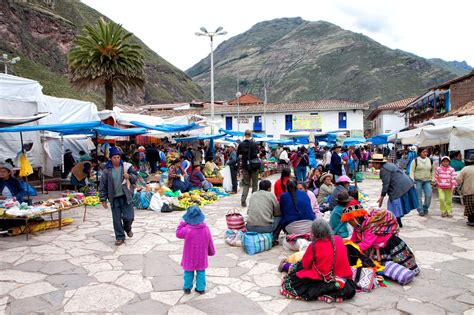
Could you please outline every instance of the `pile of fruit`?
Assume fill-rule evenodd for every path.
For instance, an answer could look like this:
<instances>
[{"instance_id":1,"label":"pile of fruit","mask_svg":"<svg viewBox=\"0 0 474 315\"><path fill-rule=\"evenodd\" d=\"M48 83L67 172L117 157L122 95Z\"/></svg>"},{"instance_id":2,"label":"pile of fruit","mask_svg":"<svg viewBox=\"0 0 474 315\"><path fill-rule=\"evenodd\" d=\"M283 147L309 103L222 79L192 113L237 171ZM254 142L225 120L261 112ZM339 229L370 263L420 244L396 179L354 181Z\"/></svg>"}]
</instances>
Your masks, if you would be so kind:
<instances>
[{"instance_id":1,"label":"pile of fruit","mask_svg":"<svg viewBox=\"0 0 474 315\"><path fill-rule=\"evenodd\" d=\"M202 207L208 204L215 202L218 198L216 194L212 192L205 192L196 190L189 193L184 193L178 197L179 203L178 201L178 206L182 208L186 209L191 206L196 205L200 207Z\"/></svg>"},{"instance_id":2,"label":"pile of fruit","mask_svg":"<svg viewBox=\"0 0 474 315\"><path fill-rule=\"evenodd\" d=\"M179 158L180 158L180 154L177 152L171 152L166 156L167 164L170 165L171 163L171 162Z\"/></svg>"},{"instance_id":3,"label":"pile of fruit","mask_svg":"<svg viewBox=\"0 0 474 315\"><path fill-rule=\"evenodd\" d=\"M95 206L101 204L99 196L95 195L97 196L89 196L85 197L85 201L84 203L88 206Z\"/></svg>"}]
</instances>

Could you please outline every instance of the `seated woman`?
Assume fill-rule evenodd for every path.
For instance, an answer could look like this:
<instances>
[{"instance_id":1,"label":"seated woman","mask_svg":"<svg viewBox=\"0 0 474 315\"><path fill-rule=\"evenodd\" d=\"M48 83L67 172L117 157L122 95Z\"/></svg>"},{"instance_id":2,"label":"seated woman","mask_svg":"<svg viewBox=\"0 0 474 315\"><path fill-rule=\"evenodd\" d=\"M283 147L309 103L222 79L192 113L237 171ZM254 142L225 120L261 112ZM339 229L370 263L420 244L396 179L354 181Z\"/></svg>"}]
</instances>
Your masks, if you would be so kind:
<instances>
[{"instance_id":1,"label":"seated woman","mask_svg":"<svg viewBox=\"0 0 474 315\"><path fill-rule=\"evenodd\" d=\"M207 191L208 189L212 187L212 184L208 182L201 171L201 166L199 163L195 162L192 172L190 176L189 181L191 185L192 186L190 190L197 189L203 189Z\"/></svg>"},{"instance_id":2,"label":"seated woman","mask_svg":"<svg viewBox=\"0 0 474 315\"><path fill-rule=\"evenodd\" d=\"M181 162L180 159L176 159L174 160L173 160L168 170L168 187L174 192L180 190L181 192L185 192L189 191L190 187L190 186L189 182L185 181L185 173L181 166Z\"/></svg>"},{"instance_id":3,"label":"seated woman","mask_svg":"<svg viewBox=\"0 0 474 315\"><path fill-rule=\"evenodd\" d=\"M282 217L280 223L280 228L285 229L287 225L293 222L303 220L309 220L313 221L315 218L315 216L311 206L311 201L306 193L297 189L296 181L290 179L287 183L287 188L288 192L283 193L280 198L280 208L282 213Z\"/></svg>"},{"instance_id":4,"label":"seated woman","mask_svg":"<svg viewBox=\"0 0 474 315\"><path fill-rule=\"evenodd\" d=\"M9 163L0 163L0 200L9 199L15 197L17 201L21 203L24 197L27 193L25 189L21 184L19 180L13 177L13 166Z\"/></svg>"},{"instance_id":5,"label":"seated woman","mask_svg":"<svg viewBox=\"0 0 474 315\"><path fill-rule=\"evenodd\" d=\"M308 189L315 192L316 195L321 185L321 180L320 182L321 174L320 169L316 168L311 171L306 183Z\"/></svg>"},{"instance_id":6,"label":"seated woman","mask_svg":"<svg viewBox=\"0 0 474 315\"><path fill-rule=\"evenodd\" d=\"M288 168L283 168L282 170L280 179L277 180L274 185L274 193L278 201L280 201L280 197L282 193L287 192L287 186L286 188L287 183L291 176L291 170Z\"/></svg>"},{"instance_id":7,"label":"seated woman","mask_svg":"<svg viewBox=\"0 0 474 315\"><path fill-rule=\"evenodd\" d=\"M313 222L311 231L312 237L312 241L306 250L301 261L295 264L288 263L284 259L280 264L278 270L288 272L283 281L281 293L288 298L307 300L305 301L322 300L328 302L340 302L352 298L356 292L355 284L352 279L352 271L348 259L347 251L342 239L338 236L333 236L331 229L327 222L322 219L319 219Z\"/></svg>"},{"instance_id":8,"label":"seated woman","mask_svg":"<svg viewBox=\"0 0 474 315\"><path fill-rule=\"evenodd\" d=\"M310 190L308 190L307 185L304 183L298 183L297 188L297 189L302 191L306 193L308 196L310 200L312 209L316 217L317 216L321 215L319 208L319 207L315 194Z\"/></svg>"},{"instance_id":9,"label":"seated woman","mask_svg":"<svg viewBox=\"0 0 474 315\"><path fill-rule=\"evenodd\" d=\"M336 199L338 194L343 191L348 192L349 190L350 183L350 179L347 175L343 175L338 177L337 184L331 196L333 196L332 197L326 210L332 211L333 209L337 204L337 203Z\"/></svg>"},{"instance_id":10,"label":"seated woman","mask_svg":"<svg viewBox=\"0 0 474 315\"><path fill-rule=\"evenodd\" d=\"M206 176L207 177L220 177L219 169L217 165L214 162L212 156L208 156L207 158L206 156L206 161L204 169L204 173Z\"/></svg>"},{"instance_id":11,"label":"seated woman","mask_svg":"<svg viewBox=\"0 0 474 315\"><path fill-rule=\"evenodd\" d=\"M333 176L331 173L324 173L320 178L321 186L320 186L317 198L318 203L321 204L323 203L326 197L331 196L335 188L332 182Z\"/></svg>"},{"instance_id":12,"label":"seated woman","mask_svg":"<svg viewBox=\"0 0 474 315\"><path fill-rule=\"evenodd\" d=\"M399 227L395 215L391 212L387 210L372 210L369 214L360 206L357 205L345 208L341 217L341 222L347 222L353 226L354 230L351 239L359 248L373 259L378 261L384 265L387 261L392 261L412 270L417 274L420 272L415 260L414 254L403 240L398 237Z\"/></svg>"},{"instance_id":13,"label":"seated woman","mask_svg":"<svg viewBox=\"0 0 474 315\"><path fill-rule=\"evenodd\" d=\"M360 203L353 199L349 195L347 191L341 191L336 198L337 204L332 210L330 218L329 223L335 235L338 235L343 238L349 238L349 232L347 228L347 222L341 222L341 218L343 211L346 207L354 205Z\"/></svg>"}]
</instances>

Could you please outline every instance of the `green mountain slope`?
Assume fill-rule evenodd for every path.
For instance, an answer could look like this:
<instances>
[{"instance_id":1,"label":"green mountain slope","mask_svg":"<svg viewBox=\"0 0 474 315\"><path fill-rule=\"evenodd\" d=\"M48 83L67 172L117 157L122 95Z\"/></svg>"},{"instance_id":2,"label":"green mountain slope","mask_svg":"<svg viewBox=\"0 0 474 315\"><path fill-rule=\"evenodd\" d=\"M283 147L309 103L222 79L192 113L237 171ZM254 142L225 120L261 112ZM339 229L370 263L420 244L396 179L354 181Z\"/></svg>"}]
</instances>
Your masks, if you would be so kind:
<instances>
[{"instance_id":1,"label":"green mountain slope","mask_svg":"<svg viewBox=\"0 0 474 315\"><path fill-rule=\"evenodd\" d=\"M231 38L219 45L215 51L215 91L217 99L229 99L235 96L238 81L240 91L254 94L263 98L263 85L267 88L268 102L296 101L326 99L340 99L357 102L384 103L419 94L426 88L453 78L456 74L435 65L423 58L388 48L365 36L345 30L333 24L323 21L311 22L296 18L285 18L258 23L246 32ZM203 87L206 94L209 90L209 56L185 72Z\"/></svg>"},{"instance_id":2,"label":"green mountain slope","mask_svg":"<svg viewBox=\"0 0 474 315\"><path fill-rule=\"evenodd\" d=\"M45 94L61 97L69 97L94 101L100 108L103 104L104 94L103 90L81 92L74 88L69 84L67 76L67 53L71 47L74 36L80 32L85 24L96 23L101 14L77 0L24 0L22 1L0 1L0 52L21 57L21 61L11 67L9 73L37 80L43 85ZM115 95L115 102L137 105L148 103L158 103L184 101L202 98L203 93L200 87L191 80L188 76L155 53L137 38L133 36L133 41L142 46L145 59L145 76L146 82L144 91L133 90L127 95Z\"/></svg>"}]
</instances>

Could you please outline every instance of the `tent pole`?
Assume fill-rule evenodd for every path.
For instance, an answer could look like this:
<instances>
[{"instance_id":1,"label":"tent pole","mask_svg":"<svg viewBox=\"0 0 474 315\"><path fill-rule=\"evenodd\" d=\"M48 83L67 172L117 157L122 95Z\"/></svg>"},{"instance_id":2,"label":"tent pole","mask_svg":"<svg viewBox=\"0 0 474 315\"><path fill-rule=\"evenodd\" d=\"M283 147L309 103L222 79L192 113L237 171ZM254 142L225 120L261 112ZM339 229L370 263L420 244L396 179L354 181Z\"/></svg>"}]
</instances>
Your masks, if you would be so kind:
<instances>
[{"instance_id":1,"label":"tent pole","mask_svg":"<svg viewBox=\"0 0 474 315\"><path fill-rule=\"evenodd\" d=\"M64 141L63 134L61 134L61 151L62 155L61 162L61 173L63 174L65 170L65 167L64 162L65 164L64 155Z\"/></svg>"},{"instance_id":2,"label":"tent pole","mask_svg":"<svg viewBox=\"0 0 474 315\"><path fill-rule=\"evenodd\" d=\"M22 132L20 132L21 149L21 154L25 154L23 138ZM27 203L29 204L30 202L30 198L28 186L28 176L25 176L25 181L27 185ZM20 167L21 169L21 164Z\"/></svg>"},{"instance_id":3,"label":"tent pole","mask_svg":"<svg viewBox=\"0 0 474 315\"><path fill-rule=\"evenodd\" d=\"M98 132L99 131L95 130L95 136L96 152L96 158L98 158L99 154L99 149L98 136ZM99 179L97 175L96 176L96 188L98 191L99 187ZM100 163L100 161L97 162ZM98 174L97 171L96 174Z\"/></svg>"}]
</instances>

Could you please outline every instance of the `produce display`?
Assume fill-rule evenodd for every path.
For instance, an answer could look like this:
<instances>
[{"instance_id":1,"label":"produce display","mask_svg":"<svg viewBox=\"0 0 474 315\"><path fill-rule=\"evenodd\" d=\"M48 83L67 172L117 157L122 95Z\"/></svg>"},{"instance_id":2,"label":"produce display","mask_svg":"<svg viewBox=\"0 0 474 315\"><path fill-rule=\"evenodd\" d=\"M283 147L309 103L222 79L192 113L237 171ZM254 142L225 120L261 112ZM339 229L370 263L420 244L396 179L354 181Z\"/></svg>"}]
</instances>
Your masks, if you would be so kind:
<instances>
[{"instance_id":1,"label":"produce display","mask_svg":"<svg viewBox=\"0 0 474 315\"><path fill-rule=\"evenodd\" d=\"M83 204L84 204L84 200L73 197L65 197L67 198L49 199L45 201L40 205L47 207L53 207L57 209L62 209L62 210L71 208L79 206Z\"/></svg>"},{"instance_id":2,"label":"produce display","mask_svg":"<svg viewBox=\"0 0 474 315\"><path fill-rule=\"evenodd\" d=\"M64 197L66 198L50 199L41 203L30 206L26 203L20 203L14 199L2 200L0 207L2 210L0 213L8 217L32 217L39 216L52 213L58 210L64 210L72 208L78 206L82 205L84 201L74 197Z\"/></svg>"},{"instance_id":3,"label":"produce display","mask_svg":"<svg viewBox=\"0 0 474 315\"><path fill-rule=\"evenodd\" d=\"M189 193L184 193L177 197L179 201L178 204L179 207L186 209L191 206L196 205L200 207L202 207L208 204L215 202L218 198L216 194L212 192L205 192L197 190L196 190Z\"/></svg>"},{"instance_id":4,"label":"produce display","mask_svg":"<svg viewBox=\"0 0 474 315\"><path fill-rule=\"evenodd\" d=\"M98 195L94 196L89 196L85 197L84 201L85 205L90 206L95 206L101 204L100 199Z\"/></svg>"}]
</instances>

